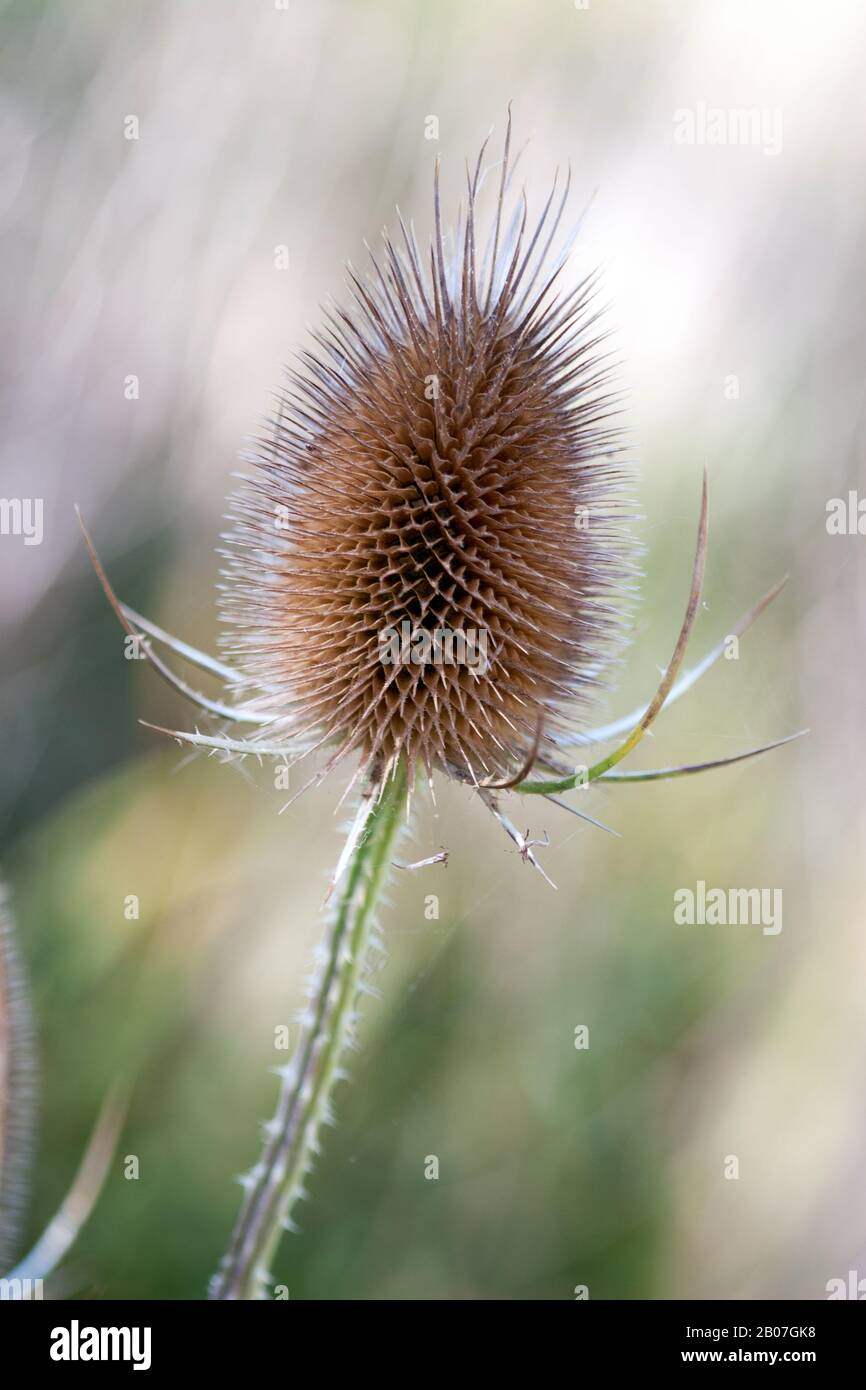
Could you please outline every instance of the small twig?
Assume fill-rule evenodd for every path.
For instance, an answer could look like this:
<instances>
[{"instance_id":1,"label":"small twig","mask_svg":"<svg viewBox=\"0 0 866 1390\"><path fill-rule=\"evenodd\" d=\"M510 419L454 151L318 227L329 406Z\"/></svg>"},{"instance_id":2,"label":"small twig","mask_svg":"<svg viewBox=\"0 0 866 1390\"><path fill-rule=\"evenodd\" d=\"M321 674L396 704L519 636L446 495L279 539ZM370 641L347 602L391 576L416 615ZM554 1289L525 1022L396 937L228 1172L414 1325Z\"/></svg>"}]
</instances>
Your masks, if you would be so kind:
<instances>
[{"instance_id":1,"label":"small twig","mask_svg":"<svg viewBox=\"0 0 866 1390\"><path fill-rule=\"evenodd\" d=\"M523 837L523 843L520 849L521 858L526 862L532 848L537 847L549 848L550 842L548 833L544 831L544 840L530 839L530 830L528 827Z\"/></svg>"},{"instance_id":2,"label":"small twig","mask_svg":"<svg viewBox=\"0 0 866 1390\"><path fill-rule=\"evenodd\" d=\"M496 799L488 789L479 786L477 791L482 800L503 828L518 850L524 862L529 862L536 868L552 889L557 890L557 885L550 879L533 853L533 848L549 842L545 834L545 841L530 841L521 834L500 808Z\"/></svg>"},{"instance_id":3,"label":"small twig","mask_svg":"<svg viewBox=\"0 0 866 1390\"><path fill-rule=\"evenodd\" d=\"M411 871L438 864L442 864L447 867L449 857L449 853L443 846L441 851L429 857L407 864L394 860L391 861L393 866L402 870Z\"/></svg>"}]
</instances>

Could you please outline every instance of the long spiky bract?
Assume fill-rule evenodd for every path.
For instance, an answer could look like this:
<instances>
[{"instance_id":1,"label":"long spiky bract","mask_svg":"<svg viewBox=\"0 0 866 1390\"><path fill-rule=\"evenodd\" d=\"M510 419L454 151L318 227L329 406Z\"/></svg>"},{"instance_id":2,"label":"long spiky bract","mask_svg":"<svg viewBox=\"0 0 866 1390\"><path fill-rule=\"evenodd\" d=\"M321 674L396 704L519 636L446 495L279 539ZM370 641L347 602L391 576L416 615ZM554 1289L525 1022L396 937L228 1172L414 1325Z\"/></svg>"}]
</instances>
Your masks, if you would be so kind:
<instances>
[{"instance_id":1,"label":"long spiky bract","mask_svg":"<svg viewBox=\"0 0 866 1390\"><path fill-rule=\"evenodd\" d=\"M634 714L595 730L583 726L584 709L625 642L625 615L638 570L610 356L595 274L566 285L565 270L574 233L561 230L572 178L555 183L537 220L531 220L525 193L513 199L510 116L488 233L478 240L477 196L485 180L485 145L466 173L466 198L452 239L443 224L437 160L429 257L403 219L364 276L349 267L350 308L332 304L277 397L275 414L248 459L251 470L232 499L220 601L226 627L222 660L196 650L119 601L85 531L93 565L117 617L159 675L218 726L209 730L158 729L180 743L225 759L274 758L289 766L318 751L321 765L296 796L351 759L358 810L329 888L328 924L296 1058L281 1073L280 1095L260 1161L243 1180L245 1194L234 1233L210 1292L221 1299L258 1297L267 1290L269 1259L301 1196L347 1046L354 1038L358 996L365 991L376 904L407 803L421 774L432 791L435 772L471 784L527 863L544 872L534 850L548 843L520 831L500 805L508 791L540 795L605 831L609 829L556 796L588 781L654 780L729 765L785 742L701 764L631 773L614 771L650 730L663 708L691 688L722 654L720 643L694 669L679 675L699 609L707 547L708 491L705 476L692 581L675 650L652 701ZM562 760L564 748L622 739L581 777ZM222 699L206 697L176 673L162 649L222 682ZM734 629L742 633L779 592L779 584ZM418 865L446 862L445 852Z\"/></svg>"}]
</instances>

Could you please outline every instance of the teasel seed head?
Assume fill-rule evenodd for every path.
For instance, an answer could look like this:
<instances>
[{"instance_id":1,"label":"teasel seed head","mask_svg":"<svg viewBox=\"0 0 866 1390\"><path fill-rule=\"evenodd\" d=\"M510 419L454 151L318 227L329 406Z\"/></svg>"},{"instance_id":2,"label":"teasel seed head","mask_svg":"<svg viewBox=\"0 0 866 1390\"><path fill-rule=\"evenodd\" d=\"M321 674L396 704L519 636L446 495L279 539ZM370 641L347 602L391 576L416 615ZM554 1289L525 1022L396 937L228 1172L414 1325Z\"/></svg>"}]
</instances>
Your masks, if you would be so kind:
<instances>
[{"instance_id":1,"label":"teasel seed head","mask_svg":"<svg viewBox=\"0 0 866 1390\"><path fill-rule=\"evenodd\" d=\"M222 599L231 658L269 697L285 731L311 746L329 745L327 768L357 752L362 770L378 782L404 757L412 777L419 766L473 782L499 785L554 746L558 730L571 731L623 634L622 605L633 570L628 484L594 275L564 294L558 290L568 251L558 238L570 187L553 188L538 222L529 229L525 195L507 216L510 122L486 251L476 244L476 209L485 149L467 175L468 198L448 250L441 226L438 168L434 179L434 232L427 267L402 216L400 245L384 234L384 254L365 279L350 269L353 308L330 310L278 398L278 410L252 456L254 472L234 497Z\"/></svg>"}]
</instances>

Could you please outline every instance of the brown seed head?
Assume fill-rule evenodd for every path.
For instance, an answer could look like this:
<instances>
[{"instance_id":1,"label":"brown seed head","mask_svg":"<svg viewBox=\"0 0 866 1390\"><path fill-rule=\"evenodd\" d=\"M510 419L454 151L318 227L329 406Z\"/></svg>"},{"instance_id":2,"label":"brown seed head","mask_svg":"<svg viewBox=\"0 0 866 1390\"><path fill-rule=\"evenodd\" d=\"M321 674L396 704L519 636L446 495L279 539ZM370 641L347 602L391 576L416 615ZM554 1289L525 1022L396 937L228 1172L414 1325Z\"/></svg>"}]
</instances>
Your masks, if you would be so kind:
<instances>
[{"instance_id":1,"label":"brown seed head","mask_svg":"<svg viewBox=\"0 0 866 1390\"><path fill-rule=\"evenodd\" d=\"M434 192L435 232L426 273L413 235L403 224L400 248L385 236L383 257L365 281L350 270L354 308L333 310L281 394L272 429L257 445L254 474L237 496L223 599L232 655L254 682L268 690L287 730L310 746L331 745L328 767L352 752L378 781L400 758L469 781L510 779L535 756L543 764L559 730L570 728L623 631L618 613L631 570L622 462L592 276L558 297L564 253L549 261L568 193L550 197L536 228L527 232L526 202L521 198L507 227L502 216L509 183L507 138L496 209L486 254L476 249L476 201L484 150L468 180L468 205L449 253L441 231L437 173Z\"/></svg>"}]
</instances>

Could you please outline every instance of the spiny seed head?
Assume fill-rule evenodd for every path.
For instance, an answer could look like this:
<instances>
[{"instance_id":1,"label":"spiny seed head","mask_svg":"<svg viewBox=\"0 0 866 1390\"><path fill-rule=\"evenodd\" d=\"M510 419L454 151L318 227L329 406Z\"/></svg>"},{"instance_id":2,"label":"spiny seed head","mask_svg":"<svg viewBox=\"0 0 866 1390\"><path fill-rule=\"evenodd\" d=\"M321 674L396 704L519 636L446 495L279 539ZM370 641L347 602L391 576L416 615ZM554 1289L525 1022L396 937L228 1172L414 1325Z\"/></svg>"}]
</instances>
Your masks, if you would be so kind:
<instances>
[{"instance_id":1,"label":"spiny seed head","mask_svg":"<svg viewBox=\"0 0 866 1390\"><path fill-rule=\"evenodd\" d=\"M286 728L308 746L330 745L328 767L356 752L369 776L380 782L400 759L465 780L506 779L536 754L542 763L559 730L571 728L622 632L620 606L631 572L623 467L592 276L564 294L557 291L567 252L556 241L569 190L552 191L538 223L528 230L525 196L505 221L510 176L507 135L495 212L483 252L476 244L476 208L484 151L467 177L468 200L448 249L441 228L437 167L434 183L434 233L427 267L401 217L401 244L384 235L384 253L364 279L350 270L353 308L327 311L314 350L302 351L253 458L254 473L235 498L223 598L231 654L272 700Z\"/></svg>"}]
</instances>

